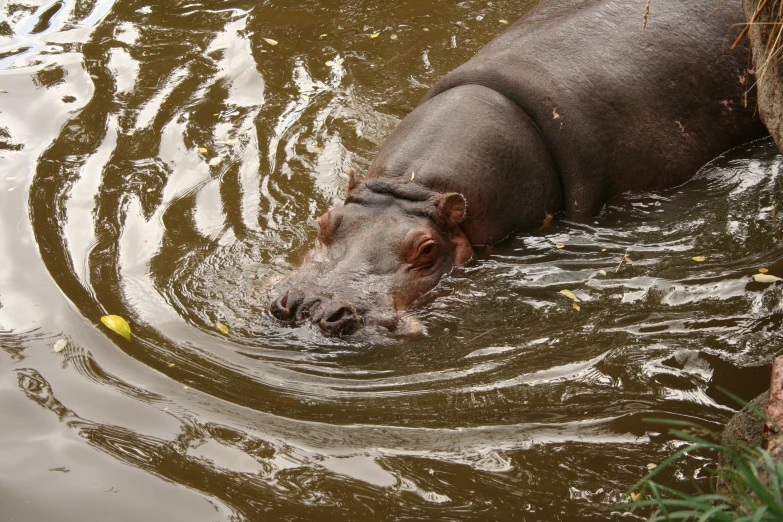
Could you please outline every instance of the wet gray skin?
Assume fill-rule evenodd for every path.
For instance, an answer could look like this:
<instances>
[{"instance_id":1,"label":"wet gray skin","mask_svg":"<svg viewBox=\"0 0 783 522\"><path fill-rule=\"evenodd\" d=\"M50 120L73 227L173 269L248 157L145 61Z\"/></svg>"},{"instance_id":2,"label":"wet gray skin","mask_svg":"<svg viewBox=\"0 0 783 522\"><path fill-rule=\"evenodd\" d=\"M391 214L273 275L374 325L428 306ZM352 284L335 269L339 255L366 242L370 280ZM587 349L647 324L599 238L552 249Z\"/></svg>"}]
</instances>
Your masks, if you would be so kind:
<instances>
[{"instance_id":1,"label":"wet gray skin","mask_svg":"<svg viewBox=\"0 0 783 522\"><path fill-rule=\"evenodd\" d=\"M458 227L465 215L466 205L464 197L456 193L440 194L405 180L375 179L359 184L352 175L348 195L343 206L331 210L318 218L318 246L308 253L302 266L290 277L275 285L272 295L279 295L270 306L271 314L285 322L293 323L312 322L329 335L348 335L363 326L380 326L399 334L407 335L420 333L419 322L403 314L417 298L431 290L454 265L464 263L473 253L471 246Z\"/></svg>"}]
</instances>

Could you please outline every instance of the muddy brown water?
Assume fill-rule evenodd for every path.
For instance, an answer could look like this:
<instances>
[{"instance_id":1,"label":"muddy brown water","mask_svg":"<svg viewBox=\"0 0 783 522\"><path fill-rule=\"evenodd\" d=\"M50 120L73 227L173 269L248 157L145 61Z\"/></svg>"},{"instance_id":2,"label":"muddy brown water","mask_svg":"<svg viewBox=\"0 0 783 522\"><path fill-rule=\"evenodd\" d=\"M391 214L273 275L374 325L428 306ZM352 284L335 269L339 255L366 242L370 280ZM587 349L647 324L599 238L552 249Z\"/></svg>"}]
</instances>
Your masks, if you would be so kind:
<instances>
[{"instance_id":1,"label":"muddy brown water","mask_svg":"<svg viewBox=\"0 0 783 522\"><path fill-rule=\"evenodd\" d=\"M591 224L559 220L546 230L517 234L452 274L410 311L425 324L426 336L410 340L370 331L347 339L326 339L308 327L284 328L265 313L265 283L291 269L315 240L314 218L341 199L348 170L364 171L381 141L438 78L462 62L531 6L527 1L420 1L180 2L60 0L36 3L4 1L0 13L0 453L0 520L10 521L79 520L597 520L617 518L604 510L680 444L644 418L689 418L717 428L731 416L735 405L716 389L722 386L750 398L765 388L783 317L781 285L752 282L758 267L783 277L783 256L774 208L781 199L781 158L769 140L752 143L713 161L687 186L659 194L629 194L612 202ZM705 482L712 459L696 455L672 467L663 482L686 489ZM104 313L127 317L134 333L130 343L99 325ZM576 294L581 310L574 309L563 288ZM69 343L60 353L52 347L61 338ZM634 263L617 266L626 250Z\"/></svg>"}]
</instances>

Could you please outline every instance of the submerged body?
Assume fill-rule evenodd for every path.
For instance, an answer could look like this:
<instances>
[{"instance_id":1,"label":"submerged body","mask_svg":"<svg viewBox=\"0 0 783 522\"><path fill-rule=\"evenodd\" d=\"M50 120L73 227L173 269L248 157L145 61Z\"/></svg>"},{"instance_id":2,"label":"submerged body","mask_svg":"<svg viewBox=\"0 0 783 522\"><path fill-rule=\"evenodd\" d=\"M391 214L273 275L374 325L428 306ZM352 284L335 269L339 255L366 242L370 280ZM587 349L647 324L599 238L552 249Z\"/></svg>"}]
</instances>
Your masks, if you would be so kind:
<instances>
[{"instance_id":1,"label":"submerged body","mask_svg":"<svg viewBox=\"0 0 783 522\"><path fill-rule=\"evenodd\" d=\"M443 78L382 145L362 184L351 177L346 204L320 217L319 245L311 251L302 267L279 285L269 311L283 321L312 321L328 334L349 334L367 322L398 329L402 313L456 264L464 263L472 254L471 245L494 243L515 231L541 223L549 215L562 211L574 218L596 214L606 200L625 191L662 189L685 182L705 163L725 150L766 133L744 97L749 86L747 49L724 50L724 40L735 25L744 22L739 0L659 1L645 30L641 25L645 1L621 0L568 1L545 1L477 53L472 59Z\"/></svg>"}]
</instances>

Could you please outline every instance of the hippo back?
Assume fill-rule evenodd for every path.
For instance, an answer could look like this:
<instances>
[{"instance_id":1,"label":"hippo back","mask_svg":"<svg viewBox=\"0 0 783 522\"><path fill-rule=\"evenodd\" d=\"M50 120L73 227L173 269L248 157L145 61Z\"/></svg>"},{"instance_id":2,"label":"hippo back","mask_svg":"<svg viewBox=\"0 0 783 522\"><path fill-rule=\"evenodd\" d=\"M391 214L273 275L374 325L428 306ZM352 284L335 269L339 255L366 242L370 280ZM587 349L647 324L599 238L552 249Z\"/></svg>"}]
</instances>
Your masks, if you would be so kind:
<instances>
[{"instance_id":1,"label":"hippo back","mask_svg":"<svg viewBox=\"0 0 783 522\"><path fill-rule=\"evenodd\" d=\"M456 86L474 84L486 86L511 99L529 115L541 133L560 174L564 195L564 206L570 215L595 214L607 199L626 190L644 190L670 187L686 181L704 164L729 148L767 133L755 113L755 99L747 93L754 80L747 70L751 55L744 44L731 52L730 46L745 20L739 0L659 0L653 2L646 28L642 28L646 0L600 0L586 1L546 0L479 51L473 58L443 78L425 97L425 101Z\"/></svg>"}]
</instances>

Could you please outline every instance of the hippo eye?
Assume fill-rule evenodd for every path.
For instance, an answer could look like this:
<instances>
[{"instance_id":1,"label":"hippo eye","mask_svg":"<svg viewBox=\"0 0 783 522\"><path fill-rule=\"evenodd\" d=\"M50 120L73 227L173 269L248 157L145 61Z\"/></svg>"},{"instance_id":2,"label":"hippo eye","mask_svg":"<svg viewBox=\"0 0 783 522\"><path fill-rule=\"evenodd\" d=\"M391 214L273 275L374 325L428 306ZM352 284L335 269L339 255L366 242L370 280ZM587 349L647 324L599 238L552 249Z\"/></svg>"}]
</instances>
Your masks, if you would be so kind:
<instances>
[{"instance_id":1,"label":"hippo eye","mask_svg":"<svg viewBox=\"0 0 783 522\"><path fill-rule=\"evenodd\" d=\"M428 266L432 264L437 256L438 247L437 242L431 239L428 239L419 246L414 264L419 267Z\"/></svg>"},{"instance_id":2,"label":"hippo eye","mask_svg":"<svg viewBox=\"0 0 783 522\"><path fill-rule=\"evenodd\" d=\"M319 230L318 239L323 245L328 246L332 243L334 236L342 221L342 215L329 211L317 219Z\"/></svg>"}]
</instances>

